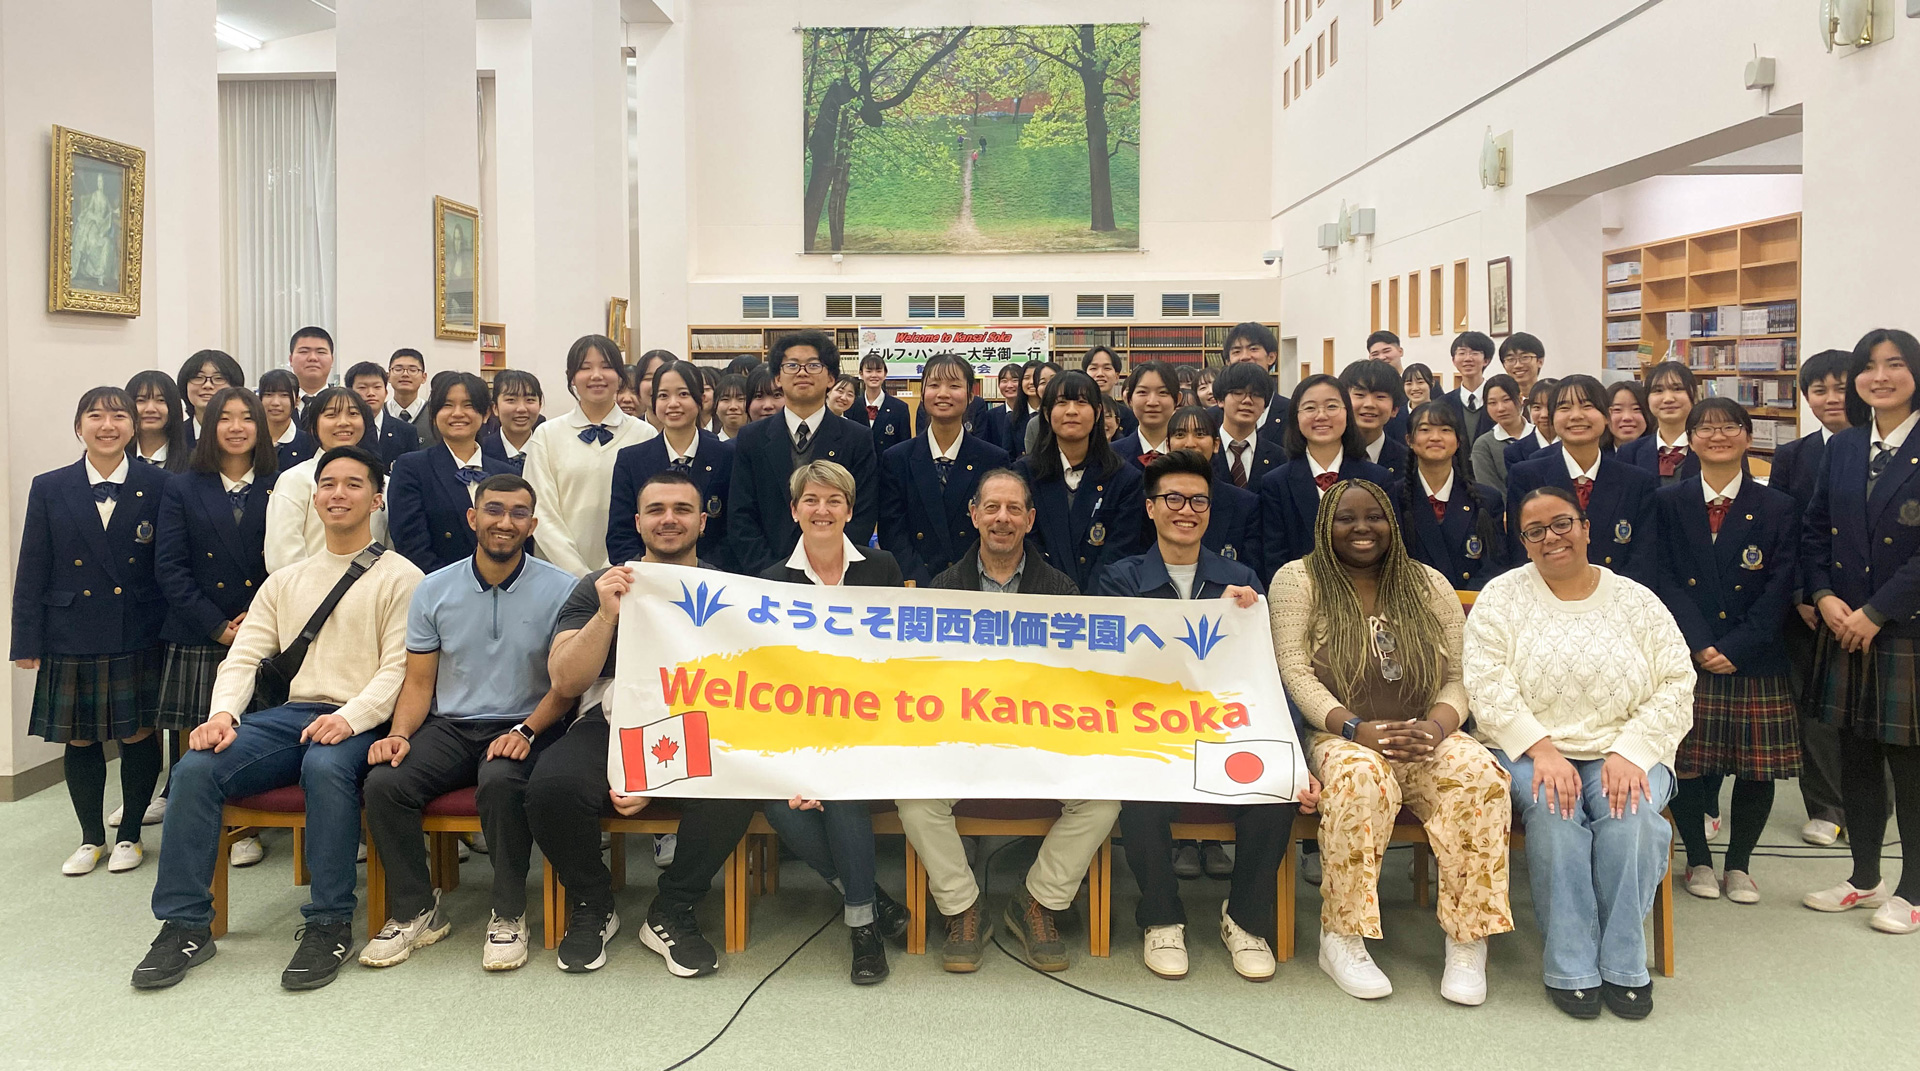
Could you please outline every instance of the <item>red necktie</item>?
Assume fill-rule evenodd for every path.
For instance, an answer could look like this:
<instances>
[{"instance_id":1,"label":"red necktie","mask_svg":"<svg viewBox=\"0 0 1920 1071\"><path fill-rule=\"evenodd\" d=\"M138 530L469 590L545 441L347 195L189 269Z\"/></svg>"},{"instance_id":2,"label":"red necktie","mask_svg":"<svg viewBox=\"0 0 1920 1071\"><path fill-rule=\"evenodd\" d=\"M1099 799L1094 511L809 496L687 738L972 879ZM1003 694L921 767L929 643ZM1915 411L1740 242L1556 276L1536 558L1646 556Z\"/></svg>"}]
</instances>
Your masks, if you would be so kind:
<instances>
[{"instance_id":1,"label":"red necktie","mask_svg":"<svg viewBox=\"0 0 1920 1071\"><path fill-rule=\"evenodd\" d=\"M866 410L870 423L876 421L880 407L872 404L866 406Z\"/></svg>"},{"instance_id":2,"label":"red necktie","mask_svg":"<svg viewBox=\"0 0 1920 1071\"><path fill-rule=\"evenodd\" d=\"M1440 499L1436 496L1430 494L1428 497L1436 522L1444 522L1444 518L1446 511L1446 502Z\"/></svg>"},{"instance_id":3,"label":"red necktie","mask_svg":"<svg viewBox=\"0 0 1920 1071\"><path fill-rule=\"evenodd\" d=\"M1585 477L1576 477L1573 481L1577 499L1583 512L1589 508L1593 479Z\"/></svg>"},{"instance_id":4,"label":"red necktie","mask_svg":"<svg viewBox=\"0 0 1920 1071\"><path fill-rule=\"evenodd\" d=\"M1142 466L1147 465L1162 456L1161 452L1150 450L1138 455L1138 460Z\"/></svg>"},{"instance_id":5,"label":"red necktie","mask_svg":"<svg viewBox=\"0 0 1920 1071\"><path fill-rule=\"evenodd\" d=\"M1678 471L1686 453L1685 448L1676 446L1670 447L1661 445L1657 450L1659 469L1662 478L1668 478L1674 476Z\"/></svg>"},{"instance_id":6,"label":"red necktie","mask_svg":"<svg viewBox=\"0 0 1920 1071\"><path fill-rule=\"evenodd\" d=\"M1247 443L1237 441L1229 443L1229 448L1232 459L1230 466L1230 476L1237 487L1245 488L1248 478L1244 454L1248 447Z\"/></svg>"},{"instance_id":7,"label":"red necktie","mask_svg":"<svg viewBox=\"0 0 1920 1071\"><path fill-rule=\"evenodd\" d=\"M1329 471L1314 475L1314 481L1320 492L1325 494L1339 479L1338 471Z\"/></svg>"},{"instance_id":8,"label":"red necktie","mask_svg":"<svg viewBox=\"0 0 1920 1071\"><path fill-rule=\"evenodd\" d=\"M1707 506L1707 511L1709 527L1712 534L1717 536L1730 506L1730 500L1725 496L1716 496Z\"/></svg>"}]
</instances>

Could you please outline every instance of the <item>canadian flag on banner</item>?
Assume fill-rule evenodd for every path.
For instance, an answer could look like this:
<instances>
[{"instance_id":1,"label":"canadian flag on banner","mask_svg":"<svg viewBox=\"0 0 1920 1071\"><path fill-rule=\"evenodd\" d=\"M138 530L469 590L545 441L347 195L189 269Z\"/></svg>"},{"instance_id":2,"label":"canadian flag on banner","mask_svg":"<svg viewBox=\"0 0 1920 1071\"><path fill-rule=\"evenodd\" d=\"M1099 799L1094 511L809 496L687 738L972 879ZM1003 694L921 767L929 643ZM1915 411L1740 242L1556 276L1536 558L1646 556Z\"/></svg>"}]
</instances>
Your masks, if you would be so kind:
<instances>
[{"instance_id":1,"label":"canadian flag on banner","mask_svg":"<svg viewBox=\"0 0 1920 1071\"><path fill-rule=\"evenodd\" d=\"M1270 740L1235 740L1223 742L1195 741L1195 789L1215 795L1232 796L1262 795L1292 801L1296 794L1294 747L1290 742Z\"/></svg>"},{"instance_id":2,"label":"canadian flag on banner","mask_svg":"<svg viewBox=\"0 0 1920 1071\"><path fill-rule=\"evenodd\" d=\"M644 793L687 778L712 776L707 716L704 711L695 711L657 721L641 727L620 729L620 740L626 793Z\"/></svg>"}]
</instances>

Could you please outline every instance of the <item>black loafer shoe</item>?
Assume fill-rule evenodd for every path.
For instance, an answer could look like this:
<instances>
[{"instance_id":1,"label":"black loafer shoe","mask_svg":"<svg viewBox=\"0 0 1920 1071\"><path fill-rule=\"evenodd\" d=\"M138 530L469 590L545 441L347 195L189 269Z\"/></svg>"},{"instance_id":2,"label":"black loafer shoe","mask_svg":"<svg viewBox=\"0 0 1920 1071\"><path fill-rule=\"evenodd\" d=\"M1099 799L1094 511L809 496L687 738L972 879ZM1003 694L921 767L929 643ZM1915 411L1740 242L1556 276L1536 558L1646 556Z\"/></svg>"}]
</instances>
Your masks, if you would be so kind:
<instances>
[{"instance_id":1,"label":"black loafer shoe","mask_svg":"<svg viewBox=\"0 0 1920 1071\"><path fill-rule=\"evenodd\" d=\"M873 985L885 980L889 973L884 942L875 926L870 924L851 928L852 964L850 979L855 985Z\"/></svg>"},{"instance_id":2,"label":"black loafer shoe","mask_svg":"<svg viewBox=\"0 0 1920 1071\"><path fill-rule=\"evenodd\" d=\"M1600 1015L1602 1003L1600 991L1592 988L1564 989L1547 986L1546 991L1555 1006L1568 1015L1576 1019L1589 1020L1595 1019Z\"/></svg>"},{"instance_id":3,"label":"black loafer shoe","mask_svg":"<svg viewBox=\"0 0 1920 1071\"><path fill-rule=\"evenodd\" d=\"M1630 1020L1642 1020L1649 1016L1653 1008L1651 980L1645 985L1633 987L1622 986L1607 982L1602 983L1601 994L1605 1004L1617 1017Z\"/></svg>"},{"instance_id":4,"label":"black loafer shoe","mask_svg":"<svg viewBox=\"0 0 1920 1071\"><path fill-rule=\"evenodd\" d=\"M897 942L903 942L910 922L910 913L907 906L893 899L876 885L875 890L876 895L875 906L876 917L874 925L884 938Z\"/></svg>"}]
</instances>

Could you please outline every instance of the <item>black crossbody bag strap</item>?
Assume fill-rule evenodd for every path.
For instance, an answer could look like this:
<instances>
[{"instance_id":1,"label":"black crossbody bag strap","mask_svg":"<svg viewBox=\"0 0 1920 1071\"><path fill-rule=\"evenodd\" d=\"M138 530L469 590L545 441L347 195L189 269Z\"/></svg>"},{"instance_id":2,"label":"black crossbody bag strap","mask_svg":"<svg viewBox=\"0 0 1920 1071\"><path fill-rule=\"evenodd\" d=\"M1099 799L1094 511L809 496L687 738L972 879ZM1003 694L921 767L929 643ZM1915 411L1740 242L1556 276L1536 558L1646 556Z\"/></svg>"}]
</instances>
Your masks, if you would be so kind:
<instances>
[{"instance_id":1,"label":"black crossbody bag strap","mask_svg":"<svg viewBox=\"0 0 1920 1071\"><path fill-rule=\"evenodd\" d=\"M359 553L306 623L295 640L280 652L262 659L256 675L255 710L278 706L287 702L292 681L302 666L308 650L327 620L349 589L387 552L387 548L376 542Z\"/></svg>"}]
</instances>

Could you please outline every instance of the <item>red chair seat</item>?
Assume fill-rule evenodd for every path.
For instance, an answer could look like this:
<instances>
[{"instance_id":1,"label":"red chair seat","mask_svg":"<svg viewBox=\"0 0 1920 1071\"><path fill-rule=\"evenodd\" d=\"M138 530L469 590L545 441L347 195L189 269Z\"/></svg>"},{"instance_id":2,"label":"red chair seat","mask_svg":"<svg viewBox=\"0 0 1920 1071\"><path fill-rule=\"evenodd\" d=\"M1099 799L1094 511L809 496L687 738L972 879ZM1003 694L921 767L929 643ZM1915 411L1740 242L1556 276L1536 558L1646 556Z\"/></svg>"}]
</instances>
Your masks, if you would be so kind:
<instances>
[{"instance_id":1,"label":"red chair seat","mask_svg":"<svg viewBox=\"0 0 1920 1071\"><path fill-rule=\"evenodd\" d=\"M1061 804L1055 800L968 799L959 801L954 807L953 814L957 817L991 820L1010 821L1058 818L1061 812Z\"/></svg>"},{"instance_id":2,"label":"red chair seat","mask_svg":"<svg viewBox=\"0 0 1920 1071\"><path fill-rule=\"evenodd\" d=\"M426 815L440 817L478 817L476 794L477 789L471 786L444 794L429 802L424 811Z\"/></svg>"},{"instance_id":3,"label":"red chair seat","mask_svg":"<svg viewBox=\"0 0 1920 1071\"><path fill-rule=\"evenodd\" d=\"M234 806L256 810L280 813L299 813L305 810L304 790L298 784L284 786L249 796L232 799L227 801Z\"/></svg>"},{"instance_id":4,"label":"red chair seat","mask_svg":"<svg viewBox=\"0 0 1920 1071\"><path fill-rule=\"evenodd\" d=\"M613 820L678 820L683 813L678 799L653 797L645 808L633 816L609 815Z\"/></svg>"}]
</instances>

